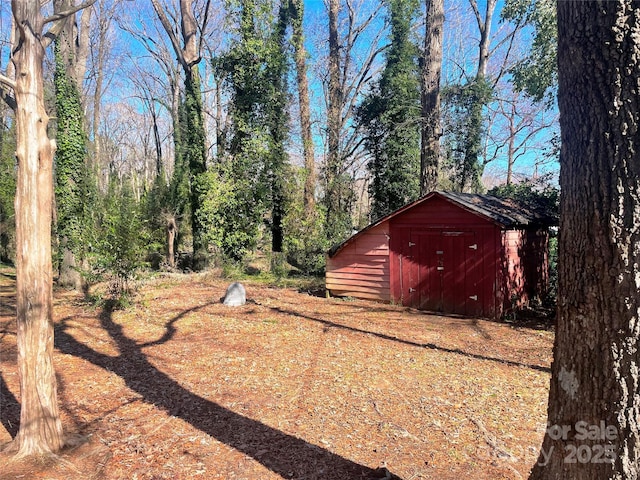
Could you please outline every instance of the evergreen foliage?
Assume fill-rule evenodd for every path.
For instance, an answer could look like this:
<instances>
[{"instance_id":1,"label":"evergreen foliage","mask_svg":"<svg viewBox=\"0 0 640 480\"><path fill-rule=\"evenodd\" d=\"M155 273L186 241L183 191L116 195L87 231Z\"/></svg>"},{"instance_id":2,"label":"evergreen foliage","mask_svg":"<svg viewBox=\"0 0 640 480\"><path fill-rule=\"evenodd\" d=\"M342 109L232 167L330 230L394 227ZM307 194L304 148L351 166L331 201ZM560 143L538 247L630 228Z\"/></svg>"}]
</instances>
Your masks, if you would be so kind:
<instances>
[{"instance_id":1,"label":"evergreen foliage","mask_svg":"<svg viewBox=\"0 0 640 480\"><path fill-rule=\"evenodd\" d=\"M524 205L534 208L549 217L559 219L559 212L560 192L558 188L547 184L544 178L536 180L528 180L517 183L505 184L494 187L486 193L499 198L513 199Z\"/></svg>"},{"instance_id":2,"label":"evergreen foliage","mask_svg":"<svg viewBox=\"0 0 640 480\"><path fill-rule=\"evenodd\" d=\"M130 289L130 282L135 276L137 270L144 266L144 260L150 240L147 225L143 218L141 206L134 195L129 182L127 178L120 184L116 176L112 176L107 193L103 200L99 215L98 228L93 242L95 246L92 252L92 262L100 275L106 275L111 278L112 292L117 295L127 294Z\"/></svg>"},{"instance_id":3,"label":"evergreen foliage","mask_svg":"<svg viewBox=\"0 0 640 480\"><path fill-rule=\"evenodd\" d=\"M377 84L360 106L357 113L357 119L366 131L365 145L371 157L368 166L371 176L370 192L372 220L381 217L399 208L418 197L419 193L420 165L420 90L417 47L411 40L411 27L418 10L418 2L414 0L387 0L387 5L391 27L391 37L385 67Z\"/></svg>"},{"instance_id":4,"label":"evergreen foliage","mask_svg":"<svg viewBox=\"0 0 640 480\"><path fill-rule=\"evenodd\" d=\"M156 176L150 189L143 195L140 206L143 216L146 219L149 238L147 248L149 255L159 259L165 255L167 247L166 242L166 237L167 217L177 217L173 208L173 202L170 187L165 181L165 176L163 171ZM158 260L158 266L162 261Z\"/></svg>"},{"instance_id":5,"label":"evergreen foliage","mask_svg":"<svg viewBox=\"0 0 640 480\"><path fill-rule=\"evenodd\" d=\"M248 207L257 205L250 199L251 185L247 179L238 178L228 172L222 167L220 171L210 171L202 177L204 182L206 194L202 198L201 221L205 227L207 234L207 240L217 247L226 258L236 262L242 260L246 255L255 250L259 238L260 216L261 208L257 208L253 211Z\"/></svg>"},{"instance_id":6,"label":"evergreen foliage","mask_svg":"<svg viewBox=\"0 0 640 480\"><path fill-rule=\"evenodd\" d=\"M219 175L231 186L228 204L233 206L233 210L221 213L224 218L221 245L224 253L234 259L240 259L257 240L260 225L265 213L269 213L267 222L272 235L272 251L281 253L283 241L282 220L285 214L287 197L284 191L284 179L290 174L286 149L286 142L288 135L288 99L287 85L288 63L285 51L285 36L288 23L288 2L281 8L278 17L274 18L269 2L244 1L239 5L229 5L238 21L238 37L227 53L214 62L233 98L229 108L232 120L231 131L224 136L229 140L225 146L226 158L219 159Z\"/></svg>"},{"instance_id":7,"label":"evergreen foliage","mask_svg":"<svg viewBox=\"0 0 640 480\"><path fill-rule=\"evenodd\" d=\"M481 180L484 168L482 157L482 140L485 133L484 107L489 103L493 95L493 89L485 79L477 79L464 85L452 85L444 88L442 92L444 117L443 122L443 145L445 154L444 167L453 172L450 188L457 191L469 191L479 193L482 189Z\"/></svg>"},{"instance_id":8,"label":"evergreen foliage","mask_svg":"<svg viewBox=\"0 0 640 480\"><path fill-rule=\"evenodd\" d=\"M13 125L8 126L3 118L0 124L0 262L7 263L13 263L15 256L15 221L14 200L16 188L15 147L15 129Z\"/></svg>"},{"instance_id":9,"label":"evergreen foliage","mask_svg":"<svg viewBox=\"0 0 640 480\"><path fill-rule=\"evenodd\" d=\"M533 30L531 48L528 55L519 61L511 70L514 85L518 91L524 91L536 101L546 100L549 106L553 104L554 94L557 84L557 25L556 2L552 0L507 0L501 12L501 19L531 26Z\"/></svg>"},{"instance_id":10,"label":"evergreen foliage","mask_svg":"<svg viewBox=\"0 0 640 480\"><path fill-rule=\"evenodd\" d=\"M291 199L283 222L286 233L284 244L287 262L299 269L302 273L311 275L323 273L325 268L325 255L331 246L327 239L324 223L325 213L321 204L315 205L313 209L308 209L304 202L304 189L306 173L302 168L292 174L286 184L286 190L289 194Z\"/></svg>"}]
</instances>

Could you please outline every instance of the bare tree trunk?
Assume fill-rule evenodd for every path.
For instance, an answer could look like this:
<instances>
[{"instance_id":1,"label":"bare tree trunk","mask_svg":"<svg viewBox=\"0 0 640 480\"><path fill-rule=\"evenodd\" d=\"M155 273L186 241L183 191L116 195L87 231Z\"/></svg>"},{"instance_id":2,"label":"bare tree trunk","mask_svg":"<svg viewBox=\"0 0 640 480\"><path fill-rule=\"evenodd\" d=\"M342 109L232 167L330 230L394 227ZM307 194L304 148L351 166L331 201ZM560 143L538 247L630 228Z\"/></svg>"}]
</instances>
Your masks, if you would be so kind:
<instances>
[{"instance_id":1,"label":"bare tree trunk","mask_svg":"<svg viewBox=\"0 0 640 480\"><path fill-rule=\"evenodd\" d=\"M485 14L484 18L480 15L477 0L470 0L471 6L474 12L480 33L479 48L478 66L476 74L476 80L482 81L486 78L488 61L490 54L491 32L493 14L494 14L497 2L496 0L487 0L486 3Z\"/></svg>"},{"instance_id":2,"label":"bare tree trunk","mask_svg":"<svg viewBox=\"0 0 640 480\"><path fill-rule=\"evenodd\" d=\"M95 170L98 175L97 186L105 188L108 184L108 180L100 178L103 166L102 155L102 140L100 136L100 120L105 66L107 54L107 36L110 20L109 15L105 16L102 1L100 7L101 16L99 22L97 53L97 65L95 69L95 87L93 99L93 112L92 129L94 144L94 156L93 165L89 165L91 170Z\"/></svg>"},{"instance_id":3,"label":"bare tree trunk","mask_svg":"<svg viewBox=\"0 0 640 480\"><path fill-rule=\"evenodd\" d=\"M156 176L160 176L163 171L162 141L160 135L158 124L158 113L157 113L153 98L149 98L149 111L151 115L155 150L156 161L155 162L155 172Z\"/></svg>"},{"instance_id":4,"label":"bare tree trunk","mask_svg":"<svg viewBox=\"0 0 640 480\"><path fill-rule=\"evenodd\" d=\"M342 121L342 112L343 100L338 23L340 0L329 0L329 74L328 97L327 125L328 133L328 147L326 163L325 184L326 221L328 237L331 241L341 240L345 233L344 217L351 213L342 211L344 207L341 200L342 190L342 172L340 148L340 137Z\"/></svg>"},{"instance_id":5,"label":"bare tree trunk","mask_svg":"<svg viewBox=\"0 0 640 480\"><path fill-rule=\"evenodd\" d=\"M307 76L306 53L304 45L304 33L303 29L304 11L304 4L302 0L291 0L291 4L293 11L292 19L293 33L293 41L295 52L296 77L297 83L300 113L300 120L304 162L306 173L304 189L304 202L305 208L308 213L314 209L316 180L315 168L314 147L312 136L309 92L309 88Z\"/></svg>"},{"instance_id":6,"label":"bare tree trunk","mask_svg":"<svg viewBox=\"0 0 640 480\"><path fill-rule=\"evenodd\" d=\"M577 0L558 2L558 37L559 99L561 134L561 216L560 220L558 312L548 410L548 425L538 462L529 478L543 480L636 480L640 478L640 300L640 215L638 208L640 192L640 134L640 97L637 90L640 73L640 9L634 0L599 1L587 2Z\"/></svg>"},{"instance_id":7,"label":"bare tree trunk","mask_svg":"<svg viewBox=\"0 0 640 480\"><path fill-rule=\"evenodd\" d=\"M175 246L176 238L178 233L178 229L176 220L174 216L168 216L166 221L167 241L167 262L170 267L173 268L175 267Z\"/></svg>"},{"instance_id":8,"label":"bare tree trunk","mask_svg":"<svg viewBox=\"0 0 640 480\"><path fill-rule=\"evenodd\" d=\"M44 454L60 450L63 444L63 431L58 409L56 379L53 362L51 229L53 188L52 168L55 145L47 136L48 117L44 105L43 69L44 48L41 42L43 23L39 0L20 1L14 0L12 5L18 36L13 58L16 72L15 88L17 149L16 153L18 166L15 204L16 222L17 316L18 367L21 392L21 410L20 429L16 438L19 455Z\"/></svg>"},{"instance_id":9,"label":"bare tree trunk","mask_svg":"<svg viewBox=\"0 0 640 480\"><path fill-rule=\"evenodd\" d=\"M422 109L421 144L421 165L420 194L424 195L437 188L437 184L439 167L440 147L439 143L442 132L440 124L440 85L443 50L443 38L444 4L443 0L426 0L426 22L421 83L421 105Z\"/></svg>"},{"instance_id":10,"label":"bare tree trunk","mask_svg":"<svg viewBox=\"0 0 640 480\"><path fill-rule=\"evenodd\" d=\"M508 120L510 134L508 142L507 161L507 173L506 184L511 186L512 182L513 172L513 168L515 161L515 144L516 136L517 132L514 124L515 122L516 107L514 102L512 105L511 114Z\"/></svg>"}]
</instances>

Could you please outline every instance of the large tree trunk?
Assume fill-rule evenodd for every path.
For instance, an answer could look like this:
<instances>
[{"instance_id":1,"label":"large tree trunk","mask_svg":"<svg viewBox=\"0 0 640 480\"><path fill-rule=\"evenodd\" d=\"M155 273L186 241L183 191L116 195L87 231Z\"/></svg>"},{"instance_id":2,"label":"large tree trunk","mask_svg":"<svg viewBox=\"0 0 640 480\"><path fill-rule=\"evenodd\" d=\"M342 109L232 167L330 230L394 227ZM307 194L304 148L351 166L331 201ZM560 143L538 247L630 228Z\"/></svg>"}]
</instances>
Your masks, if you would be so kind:
<instances>
[{"instance_id":1,"label":"large tree trunk","mask_svg":"<svg viewBox=\"0 0 640 480\"><path fill-rule=\"evenodd\" d=\"M304 188L304 203L307 214L311 214L315 204L315 191L316 183L314 149L311 126L311 120L308 78L307 80L306 50L304 46L304 33L303 29L304 11L304 0L290 0L293 12L292 16L293 38L295 53L296 76L299 102L299 110L304 162L306 173Z\"/></svg>"},{"instance_id":2,"label":"large tree trunk","mask_svg":"<svg viewBox=\"0 0 640 480\"><path fill-rule=\"evenodd\" d=\"M424 195L437 188L440 150L439 144L442 133L440 123L440 85L443 50L443 38L444 4L443 0L426 0L426 22L421 83L421 107L422 111L421 140L421 152L420 195Z\"/></svg>"},{"instance_id":3,"label":"large tree trunk","mask_svg":"<svg viewBox=\"0 0 640 480\"><path fill-rule=\"evenodd\" d=\"M81 158L75 153L70 157L68 147L80 141L86 144L86 127L82 112L84 103L82 93L82 88L88 55L88 39L91 8L83 9L80 17L82 21L78 26L75 14L68 17L63 21L64 25L56 39L57 51L56 64L59 60L63 64L56 68L56 103L58 122L57 139L62 141L56 155L56 201L58 222L57 227L59 258L57 284L62 287L80 290L84 287L84 281L78 266L84 259L77 245L77 238L82 234L69 229L70 221L78 219L80 225L86 225L77 207L82 204L82 188L86 188L86 182L88 178L88 157ZM74 6L73 0L54 0L54 14L67 11ZM78 105L70 116L71 105ZM60 83L58 76L67 77Z\"/></svg>"},{"instance_id":4,"label":"large tree trunk","mask_svg":"<svg viewBox=\"0 0 640 480\"><path fill-rule=\"evenodd\" d=\"M186 78L185 83L186 139L187 143L184 150L189 169L190 187L191 219L193 243L193 269L201 272L208 264L208 244L205 234L206 227L201 216L201 206L205 193L202 189L202 177L206 170L206 155L205 136L202 103L202 94L200 88L200 78L197 65L193 65L185 74Z\"/></svg>"},{"instance_id":5,"label":"large tree trunk","mask_svg":"<svg viewBox=\"0 0 640 480\"><path fill-rule=\"evenodd\" d=\"M329 73L328 96L327 125L327 154L325 175L326 230L329 241L342 241L349 232L350 221L346 203L343 197L347 195L340 149L340 141L342 126L342 110L344 101L343 86L341 71L341 51L339 39L338 22L340 7L340 0L329 0Z\"/></svg>"},{"instance_id":6,"label":"large tree trunk","mask_svg":"<svg viewBox=\"0 0 640 480\"><path fill-rule=\"evenodd\" d=\"M16 218L17 326L18 366L21 391L21 411L20 428L16 440L20 455L40 454L58 451L63 446L63 433L58 409L55 372L53 364L52 281L51 245L51 231L53 188L52 168L54 145L47 135L48 116L45 112L42 64L45 52L40 39L43 25L39 0L20 1L14 0L12 4L18 36L13 58L16 72L15 93L17 107L16 111L17 157L18 166L15 205Z\"/></svg>"},{"instance_id":7,"label":"large tree trunk","mask_svg":"<svg viewBox=\"0 0 640 480\"><path fill-rule=\"evenodd\" d=\"M538 463L532 471L530 479L597 480L603 479L636 480L640 477L640 298L640 136L640 87L640 7L632 0L558 2L558 37L559 97L561 136L561 214L559 248L559 282L558 315L549 399L547 429ZM588 428L597 436L591 440L581 433Z\"/></svg>"}]
</instances>

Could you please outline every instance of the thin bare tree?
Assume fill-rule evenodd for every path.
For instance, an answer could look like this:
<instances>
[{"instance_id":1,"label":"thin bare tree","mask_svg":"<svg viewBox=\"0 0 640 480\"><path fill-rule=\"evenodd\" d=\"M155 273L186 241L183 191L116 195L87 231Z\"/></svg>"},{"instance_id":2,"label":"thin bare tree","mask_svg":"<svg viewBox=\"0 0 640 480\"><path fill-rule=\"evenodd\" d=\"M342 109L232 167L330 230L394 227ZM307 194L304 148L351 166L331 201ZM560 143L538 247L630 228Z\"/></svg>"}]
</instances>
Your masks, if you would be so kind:
<instances>
[{"instance_id":1,"label":"thin bare tree","mask_svg":"<svg viewBox=\"0 0 640 480\"><path fill-rule=\"evenodd\" d=\"M383 9L376 7L369 11L365 11L366 3L352 0L329 0L328 5L328 72L326 80L327 128L327 147L324 171L324 189L326 213L327 237L332 241L340 241L351 233L351 212L354 199L352 169L362 160L362 156L358 155L363 143L363 136L353 128L353 117L362 93L376 73L376 61L386 47L379 44L384 31L380 21ZM366 46L361 45L366 36Z\"/></svg>"}]
</instances>

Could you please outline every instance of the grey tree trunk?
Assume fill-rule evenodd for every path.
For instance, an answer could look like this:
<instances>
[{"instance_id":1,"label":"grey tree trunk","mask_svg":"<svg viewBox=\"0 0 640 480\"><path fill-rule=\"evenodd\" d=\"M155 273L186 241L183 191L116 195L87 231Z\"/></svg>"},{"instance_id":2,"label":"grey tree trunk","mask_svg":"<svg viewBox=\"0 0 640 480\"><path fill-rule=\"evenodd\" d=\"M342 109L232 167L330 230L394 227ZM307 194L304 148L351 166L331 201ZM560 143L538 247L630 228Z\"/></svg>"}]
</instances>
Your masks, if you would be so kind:
<instances>
[{"instance_id":1,"label":"grey tree trunk","mask_svg":"<svg viewBox=\"0 0 640 480\"><path fill-rule=\"evenodd\" d=\"M640 121L640 7L632 0L558 2L558 51L561 140L561 220L560 225L558 315L548 410L548 427L537 464L529 479L586 480L614 479L637 480L640 476L640 305L640 135L638 128Z\"/></svg>"},{"instance_id":2,"label":"grey tree trunk","mask_svg":"<svg viewBox=\"0 0 640 480\"><path fill-rule=\"evenodd\" d=\"M345 184L340 145L342 126L342 111L344 100L343 81L341 67L341 48L339 39L338 20L340 8L340 0L330 0L328 5L329 9L329 55L328 64L329 70L328 93L327 128L327 154L325 170L326 233L329 240L334 241L341 240L345 237L350 226L350 213L344 197L349 194L345 191L349 186Z\"/></svg>"},{"instance_id":3,"label":"grey tree trunk","mask_svg":"<svg viewBox=\"0 0 640 480\"><path fill-rule=\"evenodd\" d=\"M303 29L304 9L304 4L303 0L291 0L291 4L293 12L292 18L293 34L293 41L295 52L296 75L299 103L300 115L300 121L304 162L306 173L304 189L304 203L307 213L313 212L315 201L315 190L316 182L314 148L312 136L309 91L308 78L307 80L306 50L304 46L304 33Z\"/></svg>"},{"instance_id":4,"label":"grey tree trunk","mask_svg":"<svg viewBox=\"0 0 640 480\"><path fill-rule=\"evenodd\" d=\"M424 195L437 188L440 151L439 144L442 133L440 122L440 84L443 49L443 38L444 4L443 0L426 0L426 22L421 83L421 114L422 118L421 133L421 150L420 195Z\"/></svg>"}]
</instances>

